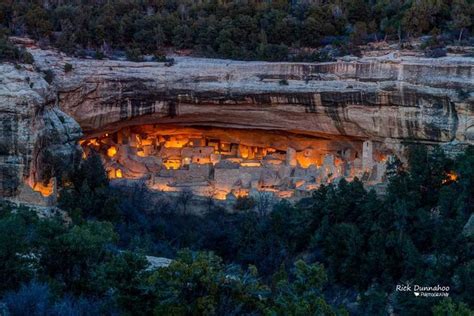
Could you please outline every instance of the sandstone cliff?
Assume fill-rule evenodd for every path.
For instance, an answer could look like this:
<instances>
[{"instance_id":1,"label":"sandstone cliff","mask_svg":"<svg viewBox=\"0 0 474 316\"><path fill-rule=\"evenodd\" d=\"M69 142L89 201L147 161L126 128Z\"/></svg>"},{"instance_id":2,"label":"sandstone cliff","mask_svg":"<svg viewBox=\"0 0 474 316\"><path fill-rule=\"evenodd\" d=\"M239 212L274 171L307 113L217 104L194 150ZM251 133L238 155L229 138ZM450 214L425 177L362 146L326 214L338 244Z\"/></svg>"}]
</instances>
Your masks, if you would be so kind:
<instances>
[{"instance_id":1,"label":"sandstone cliff","mask_svg":"<svg viewBox=\"0 0 474 316\"><path fill-rule=\"evenodd\" d=\"M175 65L167 67L162 63L140 63L70 59L48 51L31 50L42 69L51 69L55 72L60 108L80 123L85 133L103 132L125 124L164 123L283 130L316 135L330 138L340 136L362 139L387 140L404 140L428 142L445 142L455 140L466 142L474 141L473 107L474 103L474 58L449 57L438 59L387 56L317 64L248 62L187 58L178 58ZM63 68L66 61L74 66L73 72L65 73Z\"/></svg>"},{"instance_id":2,"label":"sandstone cliff","mask_svg":"<svg viewBox=\"0 0 474 316\"><path fill-rule=\"evenodd\" d=\"M27 202L37 203L42 200L40 193L36 193L29 188L31 187L47 196L51 194L53 184L50 179L61 174L71 167L77 158L80 149L76 142L82 135L79 125L72 119L61 111L57 105L54 90L33 67L29 66L16 67L11 64L0 64L0 196L7 197L18 197Z\"/></svg>"},{"instance_id":3,"label":"sandstone cliff","mask_svg":"<svg viewBox=\"0 0 474 316\"><path fill-rule=\"evenodd\" d=\"M382 142L395 149L402 141L430 143L474 143L474 58L451 57L432 59L389 55L381 57L352 58L328 63L277 63L251 62L190 58L177 58L174 65L168 66L163 63L78 59L65 56L56 52L34 48L29 49L35 59L36 66L42 70L52 70L55 76L51 85L47 84L39 73L32 68L17 69L11 64L0 65L0 116L2 132L0 139L0 196L16 196L22 192L22 183L50 185L48 179L63 172L77 160L77 141L81 136L81 129L88 136L97 135L117 130L122 127L140 124L162 124L272 130L315 136L328 140L372 140ZM73 70L65 73L64 66L67 62L73 66Z\"/></svg>"}]
</instances>

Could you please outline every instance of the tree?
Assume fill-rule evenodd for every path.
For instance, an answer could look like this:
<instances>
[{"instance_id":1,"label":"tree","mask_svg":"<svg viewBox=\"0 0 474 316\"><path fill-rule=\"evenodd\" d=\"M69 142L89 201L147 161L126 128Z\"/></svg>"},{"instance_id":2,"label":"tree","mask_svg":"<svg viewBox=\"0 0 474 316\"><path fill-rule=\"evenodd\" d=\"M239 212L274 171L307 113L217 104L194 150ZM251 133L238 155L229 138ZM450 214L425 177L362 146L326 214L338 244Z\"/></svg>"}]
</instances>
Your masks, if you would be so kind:
<instances>
[{"instance_id":1,"label":"tree","mask_svg":"<svg viewBox=\"0 0 474 316\"><path fill-rule=\"evenodd\" d=\"M59 281L62 286L77 294L84 293L95 293L103 287L98 286L95 271L100 265L108 261L112 256L111 250L110 246L117 240L117 236L113 229L113 226L109 223L89 221L81 225L76 225L65 232L62 227L57 226L52 229L42 230L42 240L41 249L42 253L39 264L43 273L54 278Z\"/></svg>"},{"instance_id":2,"label":"tree","mask_svg":"<svg viewBox=\"0 0 474 316\"><path fill-rule=\"evenodd\" d=\"M472 12L470 16L470 10L473 11L469 4L464 0L454 0L452 4L451 17L452 20L450 25L453 30L459 30L459 35L458 40L459 44L461 42L464 30L468 28L472 25Z\"/></svg>"},{"instance_id":3,"label":"tree","mask_svg":"<svg viewBox=\"0 0 474 316\"><path fill-rule=\"evenodd\" d=\"M446 298L448 299L444 299L439 303L432 308L433 316L443 316L447 315L452 316L468 316L473 314L474 310L469 309L469 308L466 304L453 302L454 301L450 298Z\"/></svg>"},{"instance_id":4,"label":"tree","mask_svg":"<svg viewBox=\"0 0 474 316\"><path fill-rule=\"evenodd\" d=\"M309 265L300 260L294 263L294 269L292 274L294 281L290 282L288 278L283 276L277 284L272 304L266 309L270 314L285 315L347 315L344 311L335 312L332 308L324 299L322 293L322 288L327 279L323 266L320 264L313 264Z\"/></svg>"},{"instance_id":5,"label":"tree","mask_svg":"<svg viewBox=\"0 0 474 316\"><path fill-rule=\"evenodd\" d=\"M178 196L178 202L181 206L183 215L184 214L187 214L187 210L189 202L191 201L194 195L193 195L192 191L188 188L186 188L181 191Z\"/></svg>"},{"instance_id":6,"label":"tree","mask_svg":"<svg viewBox=\"0 0 474 316\"><path fill-rule=\"evenodd\" d=\"M114 191L110 188L108 179L100 157L97 153L93 153L87 159L82 161L78 168L74 170L69 177L71 184L62 189L60 195L58 203L60 207L68 211L74 220L80 220L82 215L88 218L97 218L103 220L117 220L119 215L117 209L118 199Z\"/></svg>"},{"instance_id":7,"label":"tree","mask_svg":"<svg viewBox=\"0 0 474 316\"><path fill-rule=\"evenodd\" d=\"M33 281L27 284L23 284L19 290L15 292L10 292L5 295L3 300L8 307L9 314L14 316L29 315L46 315L50 305L51 295L48 285Z\"/></svg>"},{"instance_id":8,"label":"tree","mask_svg":"<svg viewBox=\"0 0 474 316\"><path fill-rule=\"evenodd\" d=\"M342 224L338 224L331 228L324 242L324 250L330 269L332 275L336 280L349 285L357 284L361 278L359 271L363 243L363 239L356 225L343 223Z\"/></svg>"},{"instance_id":9,"label":"tree","mask_svg":"<svg viewBox=\"0 0 474 316\"><path fill-rule=\"evenodd\" d=\"M195 314L208 315L212 314L223 315L230 315L252 313L263 311L270 290L258 281L255 268L251 268L247 271L243 271L235 266L225 266L220 258L211 253L183 251L178 256L167 268L159 268L148 280L153 289L155 314L172 314L176 315Z\"/></svg>"},{"instance_id":10,"label":"tree","mask_svg":"<svg viewBox=\"0 0 474 316\"><path fill-rule=\"evenodd\" d=\"M256 200L256 208L258 213L261 217L266 216L271 209L270 209L272 205L274 202L274 198L272 193L270 192L262 191L258 191L258 194Z\"/></svg>"},{"instance_id":11,"label":"tree","mask_svg":"<svg viewBox=\"0 0 474 316\"><path fill-rule=\"evenodd\" d=\"M36 255L32 251L31 238L32 236L30 232L32 226L37 219L36 215L32 212L23 209L13 213L8 209L6 205L0 205L1 210L0 221L0 281L0 293L10 289L14 289L19 286L21 282L27 281L31 278L36 267Z\"/></svg>"}]
</instances>

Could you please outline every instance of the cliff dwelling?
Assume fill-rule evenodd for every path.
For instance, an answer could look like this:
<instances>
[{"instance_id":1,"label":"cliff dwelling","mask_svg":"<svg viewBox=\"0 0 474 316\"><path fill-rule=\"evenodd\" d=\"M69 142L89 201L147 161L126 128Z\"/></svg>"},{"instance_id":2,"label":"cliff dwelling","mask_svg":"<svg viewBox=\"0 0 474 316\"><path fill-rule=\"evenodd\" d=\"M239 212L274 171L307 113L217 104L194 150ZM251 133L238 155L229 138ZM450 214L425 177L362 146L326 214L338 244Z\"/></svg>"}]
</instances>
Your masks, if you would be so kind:
<instances>
[{"instance_id":1,"label":"cliff dwelling","mask_svg":"<svg viewBox=\"0 0 474 316\"><path fill-rule=\"evenodd\" d=\"M109 179L143 179L149 188L165 192L179 192L183 190L191 190L194 194L224 200L255 194L262 191L272 192L277 198L295 199L307 196L322 184L338 181L343 178L351 180L357 177L368 185L383 183L388 154L381 149L379 144L369 141L341 139L326 139L319 137L280 131L250 130L208 127L183 127L156 125L140 125L121 129L114 132L85 138L80 142L84 150L84 158L96 151L102 157Z\"/></svg>"}]
</instances>

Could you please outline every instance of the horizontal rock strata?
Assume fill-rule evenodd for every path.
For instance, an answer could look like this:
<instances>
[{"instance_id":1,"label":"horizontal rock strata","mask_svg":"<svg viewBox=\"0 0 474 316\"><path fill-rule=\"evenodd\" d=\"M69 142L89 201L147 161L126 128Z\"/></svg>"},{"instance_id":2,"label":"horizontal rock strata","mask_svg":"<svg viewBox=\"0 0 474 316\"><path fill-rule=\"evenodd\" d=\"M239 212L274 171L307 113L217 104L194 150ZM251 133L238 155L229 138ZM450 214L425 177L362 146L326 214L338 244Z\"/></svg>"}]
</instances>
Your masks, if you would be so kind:
<instances>
[{"instance_id":1,"label":"horizontal rock strata","mask_svg":"<svg viewBox=\"0 0 474 316\"><path fill-rule=\"evenodd\" d=\"M323 142L361 142L371 140L399 153L404 142L438 144L474 144L474 57L449 57L434 59L389 55L379 57L347 58L327 63L283 63L249 62L178 57L174 65L152 62L136 63L124 61L98 60L71 58L54 51L37 49L33 46L28 48L35 59L35 67L0 64L0 195L14 197L23 196L35 200L25 186L48 196L54 186L51 177L58 177L76 162L80 150L76 142L84 134L86 139L117 131L127 126L150 125L196 128L213 128L241 130L265 130L271 133L288 133L297 138L312 137ZM51 70L55 79L48 85L41 72ZM72 71L65 72L66 62L72 65Z\"/></svg>"}]
</instances>

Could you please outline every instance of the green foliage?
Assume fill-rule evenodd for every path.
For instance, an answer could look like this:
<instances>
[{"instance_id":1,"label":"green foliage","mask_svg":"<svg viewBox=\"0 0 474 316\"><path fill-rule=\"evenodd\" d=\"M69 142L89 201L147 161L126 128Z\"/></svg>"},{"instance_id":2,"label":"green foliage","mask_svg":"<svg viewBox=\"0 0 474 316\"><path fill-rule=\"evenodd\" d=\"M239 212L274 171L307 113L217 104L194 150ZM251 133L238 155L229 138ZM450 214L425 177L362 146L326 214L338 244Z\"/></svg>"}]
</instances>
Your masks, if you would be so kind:
<instances>
[{"instance_id":1,"label":"green foliage","mask_svg":"<svg viewBox=\"0 0 474 316\"><path fill-rule=\"evenodd\" d=\"M50 69L46 69L48 70L43 71L45 81L49 84L51 84L53 81L55 76L52 70Z\"/></svg>"},{"instance_id":2,"label":"green foliage","mask_svg":"<svg viewBox=\"0 0 474 316\"><path fill-rule=\"evenodd\" d=\"M240 196L242 197L238 197L235 203L234 208L236 210L241 210L239 211L246 210L250 210L254 208L256 204L255 200L253 197L245 196Z\"/></svg>"},{"instance_id":3,"label":"green foliage","mask_svg":"<svg viewBox=\"0 0 474 316\"><path fill-rule=\"evenodd\" d=\"M284 60L291 58L289 48L319 47L335 40L345 42L349 47L364 43L370 39L383 38L398 39L441 31L442 33L453 32L457 40L461 41L464 35L473 32L473 3L465 0L448 1L444 0L397 1L379 0L370 2L358 0L340 2L335 0L321 2L307 1L248 1L244 3L232 1L153 1L99 2L48 3L43 1L32 3L25 0L12 2L0 1L0 27L13 31L15 35L28 35L44 43L51 43L67 53L71 54L91 48L97 51L96 58L101 58L112 49L127 51L131 61L143 54L152 54L156 51L172 46L177 49L192 49L196 55L239 59Z\"/></svg>"},{"instance_id":4,"label":"green foliage","mask_svg":"<svg viewBox=\"0 0 474 316\"><path fill-rule=\"evenodd\" d=\"M67 73L72 71L73 70L73 66L71 64L67 63L64 65L64 71Z\"/></svg>"},{"instance_id":5,"label":"green foliage","mask_svg":"<svg viewBox=\"0 0 474 316\"><path fill-rule=\"evenodd\" d=\"M19 48L13 45L9 42L7 38L0 33L0 62L3 61L20 62L18 63L32 64L34 61L33 56L23 48Z\"/></svg>"},{"instance_id":6,"label":"green foliage","mask_svg":"<svg viewBox=\"0 0 474 316\"><path fill-rule=\"evenodd\" d=\"M288 279L282 279L277 284L274 299L274 305L269 307L270 314L283 315L336 315L331 306L326 303L322 295L322 287L327 280L326 274L322 265L316 264L309 265L300 260L295 263L295 267L292 275L294 278L294 282L289 282Z\"/></svg>"},{"instance_id":7,"label":"green foliage","mask_svg":"<svg viewBox=\"0 0 474 316\"><path fill-rule=\"evenodd\" d=\"M474 314L474 310L469 309L467 305L462 303L456 303L452 301L453 300L449 298L443 300L438 304L432 308L433 316L447 316L445 315L454 316L469 316Z\"/></svg>"},{"instance_id":8,"label":"green foliage","mask_svg":"<svg viewBox=\"0 0 474 316\"><path fill-rule=\"evenodd\" d=\"M71 185L65 188L61 192L60 197L58 202L61 207L69 212L75 222L80 221L81 216L92 217L103 220L117 220L118 215L116 210L117 198L113 192L108 186L108 179L104 168L101 159L98 154L93 154L81 163L78 169L70 175L70 179Z\"/></svg>"},{"instance_id":9,"label":"green foliage","mask_svg":"<svg viewBox=\"0 0 474 316\"><path fill-rule=\"evenodd\" d=\"M96 283L97 279L94 271L101 265L110 260L111 255L109 247L117 238L110 223L92 222L85 222L84 224L74 226L68 230L63 227L56 227L45 231L43 249L40 261L41 267L45 274L53 278L59 282L56 286L65 287L74 293L79 294L85 292L93 293L100 290L100 284Z\"/></svg>"},{"instance_id":10,"label":"green foliage","mask_svg":"<svg viewBox=\"0 0 474 316\"><path fill-rule=\"evenodd\" d=\"M0 282L0 294L8 289L13 289L19 286L21 282L27 281L33 275L36 264L36 256L31 252L32 248L32 240L35 236L30 234L30 227L36 223L35 215L27 210L17 210L15 214L5 205L0 205L0 278L3 282Z\"/></svg>"},{"instance_id":11,"label":"green foliage","mask_svg":"<svg viewBox=\"0 0 474 316\"><path fill-rule=\"evenodd\" d=\"M184 251L179 254L176 260L167 268L159 269L149 277L149 282L152 287L155 298L154 305L154 314L159 315L169 314L176 315L187 315L191 314L206 315L222 315L255 313L263 310L270 293L269 288L260 283L257 278L255 268L245 272L235 266L225 266L220 258L210 253L193 253L189 251Z\"/></svg>"},{"instance_id":12,"label":"green foliage","mask_svg":"<svg viewBox=\"0 0 474 316\"><path fill-rule=\"evenodd\" d=\"M143 57L140 49L138 48L127 49L126 54L127 60L138 62L143 61Z\"/></svg>"}]
</instances>

